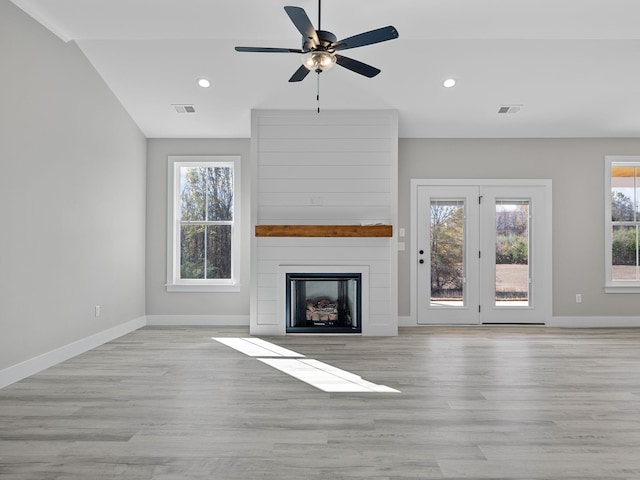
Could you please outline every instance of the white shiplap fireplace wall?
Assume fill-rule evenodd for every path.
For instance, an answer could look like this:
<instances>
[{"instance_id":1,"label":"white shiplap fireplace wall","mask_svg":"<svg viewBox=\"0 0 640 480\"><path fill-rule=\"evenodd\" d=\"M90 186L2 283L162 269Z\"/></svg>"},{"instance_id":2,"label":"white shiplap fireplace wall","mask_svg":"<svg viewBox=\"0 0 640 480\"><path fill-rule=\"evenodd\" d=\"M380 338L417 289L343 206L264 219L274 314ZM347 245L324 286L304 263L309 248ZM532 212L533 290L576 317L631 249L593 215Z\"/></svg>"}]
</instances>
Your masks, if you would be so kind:
<instances>
[{"instance_id":1,"label":"white shiplap fireplace wall","mask_svg":"<svg viewBox=\"0 0 640 480\"><path fill-rule=\"evenodd\" d=\"M369 304L363 306L362 335L398 335L397 299L397 167L398 163L397 112L392 110L327 111L253 110L252 116L251 160L252 196L252 274L250 320L250 332L255 335L284 335L286 331L284 313L283 272L306 268L362 271L367 273L368 292L363 297ZM255 225L356 225L379 222L393 226L393 237L255 237Z\"/></svg>"}]
</instances>

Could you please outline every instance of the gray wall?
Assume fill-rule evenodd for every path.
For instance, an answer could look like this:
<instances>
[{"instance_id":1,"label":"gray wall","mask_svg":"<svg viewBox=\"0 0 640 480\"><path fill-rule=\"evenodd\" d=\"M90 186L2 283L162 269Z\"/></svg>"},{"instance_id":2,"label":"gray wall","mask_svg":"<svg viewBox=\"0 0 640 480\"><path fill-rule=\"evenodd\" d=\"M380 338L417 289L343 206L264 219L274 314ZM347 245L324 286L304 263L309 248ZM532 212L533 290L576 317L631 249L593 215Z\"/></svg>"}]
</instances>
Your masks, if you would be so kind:
<instances>
[{"instance_id":1,"label":"gray wall","mask_svg":"<svg viewBox=\"0 0 640 480\"><path fill-rule=\"evenodd\" d=\"M553 186L553 316L637 316L640 311L640 294L605 294L603 289L605 277L604 260L604 155L637 155L640 151L640 139L401 139L399 146L399 227L406 228L406 250L399 253L399 316L409 316L410 312L410 241L410 178L552 179ZM575 304L575 293L583 293L583 304Z\"/></svg>"},{"instance_id":2,"label":"gray wall","mask_svg":"<svg viewBox=\"0 0 640 480\"><path fill-rule=\"evenodd\" d=\"M410 315L410 178L549 179L553 180L553 315L557 317L608 316L638 316L640 301L638 294L604 294L604 156L612 154L631 155L640 153L640 139L399 139L399 227L406 228L406 250L399 253L399 316ZM173 140L153 139L148 141L148 162L147 315L248 315L249 305L249 185L249 140ZM243 164L243 257L240 294L166 293L164 286L166 279L166 188L167 156L181 154L241 154ZM575 293L583 293L583 304L575 304Z\"/></svg>"},{"instance_id":3,"label":"gray wall","mask_svg":"<svg viewBox=\"0 0 640 480\"><path fill-rule=\"evenodd\" d=\"M146 311L148 316L180 316L184 315L229 316L245 316L248 325L250 284L249 270L250 234L250 184L249 165L250 139L217 140L213 139L149 139L147 145L148 150L147 181L147 242ZM198 293L166 292L167 185L168 155L215 155L241 155L242 197L242 232L240 277L241 291L236 293Z\"/></svg>"},{"instance_id":4,"label":"gray wall","mask_svg":"<svg viewBox=\"0 0 640 480\"><path fill-rule=\"evenodd\" d=\"M64 43L8 1L0 1L0 198L0 370L130 320L144 316L145 162L146 140L109 89L74 43ZM94 305L102 305L102 316L94 317Z\"/></svg>"}]
</instances>

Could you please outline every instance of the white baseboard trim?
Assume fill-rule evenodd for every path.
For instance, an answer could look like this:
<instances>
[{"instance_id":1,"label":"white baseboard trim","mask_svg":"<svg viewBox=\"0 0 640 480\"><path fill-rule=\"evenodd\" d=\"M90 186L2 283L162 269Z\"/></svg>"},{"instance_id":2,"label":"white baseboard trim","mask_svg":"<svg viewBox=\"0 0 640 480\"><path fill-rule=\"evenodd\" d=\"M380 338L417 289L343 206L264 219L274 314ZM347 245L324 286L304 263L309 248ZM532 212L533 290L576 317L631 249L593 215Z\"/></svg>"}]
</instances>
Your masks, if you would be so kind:
<instances>
[{"instance_id":1,"label":"white baseboard trim","mask_svg":"<svg viewBox=\"0 0 640 480\"><path fill-rule=\"evenodd\" d=\"M398 327L393 325L371 325L371 324L364 327L363 325L363 331L362 336L398 336Z\"/></svg>"},{"instance_id":2,"label":"white baseboard trim","mask_svg":"<svg viewBox=\"0 0 640 480\"><path fill-rule=\"evenodd\" d=\"M78 355L138 329L146 325L146 320L144 316L129 321L82 339L7 368L0 370L0 389Z\"/></svg>"},{"instance_id":3,"label":"white baseboard trim","mask_svg":"<svg viewBox=\"0 0 640 480\"><path fill-rule=\"evenodd\" d=\"M398 326L401 327L413 327L418 326L416 320L416 319L411 316L398 316Z\"/></svg>"},{"instance_id":4,"label":"white baseboard trim","mask_svg":"<svg viewBox=\"0 0 640 480\"><path fill-rule=\"evenodd\" d=\"M626 317L614 316L609 317L605 316L596 317L586 316L582 317L572 316L561 317L558 316L550 318L552 319L544 325L547 327L564 328L631 328L640 327L640 317L624 316ZM398 316L399 327L412 327L423 326L427 327L430 325L418 325L413 317L407 316Z\"/></svg>"},{"instance_id":5,"label":"white baseboard trim","mask_svg":"<svg viewBox=\"0 0 640 480\"><path fill-rule=\"evenodd\" d=\"M629 316L621 317L617 316L605 317L577 317L567 316L565 317L552 317L551 321L547 324L548 327L571 328L636 328L640 327L640 316L633 317Z\"/></svg>"},{"instance_id":6,"label":"white baseboard trim","mask_svg":"<svg viewBox=\"0 0 640 480\"><path fill-rule=\"evenodd\" d=\"M249 326L249 315L147 315L145 323L149 326Z\"/></svg>"}]
</instances>

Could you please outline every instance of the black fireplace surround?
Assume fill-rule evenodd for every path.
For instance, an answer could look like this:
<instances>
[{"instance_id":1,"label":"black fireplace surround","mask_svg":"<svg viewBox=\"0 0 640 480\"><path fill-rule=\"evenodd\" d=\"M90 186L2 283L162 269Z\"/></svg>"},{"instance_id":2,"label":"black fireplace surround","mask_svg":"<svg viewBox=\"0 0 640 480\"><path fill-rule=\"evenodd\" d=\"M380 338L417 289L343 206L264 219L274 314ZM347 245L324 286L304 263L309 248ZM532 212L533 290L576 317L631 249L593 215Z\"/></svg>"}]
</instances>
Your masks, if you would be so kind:
<instances>
[{"instance_id":1,"label":"black fireplace surround","mask_svg":"<svg viewBox=\"0 0 640 480\"><path fill-rule=\"evenodd\" d=\"M361 273L286 273L286 333L362 333L361 308L362 288Z\"/></svg>"}]
</instances>

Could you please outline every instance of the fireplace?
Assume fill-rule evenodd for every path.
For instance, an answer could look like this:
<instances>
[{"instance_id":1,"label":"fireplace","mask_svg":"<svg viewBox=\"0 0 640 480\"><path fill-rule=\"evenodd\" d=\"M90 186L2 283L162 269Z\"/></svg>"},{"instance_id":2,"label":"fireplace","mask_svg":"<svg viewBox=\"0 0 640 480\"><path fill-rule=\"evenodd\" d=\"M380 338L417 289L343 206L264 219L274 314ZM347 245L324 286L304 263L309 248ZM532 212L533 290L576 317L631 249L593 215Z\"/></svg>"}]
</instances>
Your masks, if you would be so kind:
<instances>
[{"instance_id":1,"label":"fireplace","mask_svg":"<svg viewBox=\"0 0 640 480\"><path fill-rule=\"evenodd\" d=\"M362 333L362 273L322 273L288 272L286 276L286 333Z\"/></svg>"}]
</instances>

